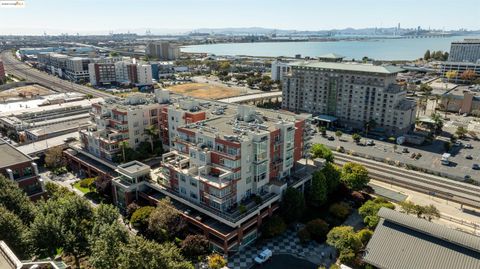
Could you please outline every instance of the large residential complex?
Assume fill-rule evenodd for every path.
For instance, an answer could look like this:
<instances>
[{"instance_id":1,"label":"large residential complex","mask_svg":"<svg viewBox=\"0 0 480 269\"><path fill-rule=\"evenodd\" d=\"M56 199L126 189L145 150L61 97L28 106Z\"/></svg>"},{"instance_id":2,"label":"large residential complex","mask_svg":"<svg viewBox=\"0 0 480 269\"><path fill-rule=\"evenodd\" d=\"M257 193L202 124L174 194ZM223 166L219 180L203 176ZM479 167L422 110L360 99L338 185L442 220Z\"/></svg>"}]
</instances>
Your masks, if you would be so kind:
<instances>
[{"instance_id":1,"label":"large residential complex","mask_svg":"<svg viewBox=\"0 0 480 269\"><path fill-rule=\"evenodd\" d=\"M285 62L280 60L276 60L272 62L271 67L271 79L275 81L282 81L283 79L284 74L286 74L290 71L290 67L288 62Z\"/></svg>"},{"instance_id":2,"label":"large residential complex","mask_svg":"<svg viewBox=\"0 0 480 269\"><path fill-rule=\"evenodd\" d=\"M180 53L180 49L177 45L167 41L153 41L155 42L151 42L147 43L145 50L145 54L149 57L155 58L155 59L163 61L167 60L174 60L178 58Z\"/></svg>"},{"instance_id":3,"label":"large residential complex","mask_svg":"<svg viewBox=\"0 0 480 269\"><path fill-rule=\"evenodd\" d=\"M399 135L407 132L411 129L415 122L416 105L414 101L407 98L405 89L396 84L396 74L402 70L394 66L383 66L363 64L332 62L304 61L291 64L291 72L285 75L283 82L283 108L295 112L305 112L315 114L316 118L329 124L337 120L341 126L363 129L365 124L375 122L375 129L386 134Z\"/></svg>"},{"instance_id":4,"label":"large residential complex","mask_svg":"<svg viewBox=\"0 0 480 269\"><path fill-rule=\"evenodd\" d=\"M130 202L141 200L154 204L163 197L169 197L188 222L192 231L206 235L215 249L225 252L237 250L256 240L261 222L278 209L281 196L287 186L302 187L310 178L306 165L299 162L309 151L313 130L310 124L311 115L264 110L248 106L221 103L172 95L168 91L156 90L155 96L139 94L126 100L109 100L93 105L92 116L96 124L92 129L81 131L82 150L91 155L90 159L97 163L103 159L111 160L114 156L121 153L119 143L126 140L132 148L149 138L143 131L149 124L159 128L159 137L169 152L163 154L160 168L153 169L136 161L120 165L113 174L118 175L112 179L114 202L123 211ZM75 167L86 167L90 165L78 157L75 161Z\"/></svg>"},{"instance_id":5,"label":"large residential complex","mask_svg":"<svg viewBox=\"0 0 480 269\"><path fill-rule=\"evenodd\" d=\"M21 189L23 189L27 195L32 200L38 200L46 195L45 187L43 182L39 175L37 164L28 156L24 154L8 143L1 139L0 140L0 174L3 174L7 178L17 183Z\"/></svg>"},{"instance_id":6,"label":"large residential complex","mask_svg":"<svg viewBox=\"0 0 480 269\"><path fill-rule=\"evenodd\" d=\"M449 62L477 62L480 58L480 39L466 39L463 41L457 41L451 43L450 53L448 59Z\"/></svg>"}]
</instances>

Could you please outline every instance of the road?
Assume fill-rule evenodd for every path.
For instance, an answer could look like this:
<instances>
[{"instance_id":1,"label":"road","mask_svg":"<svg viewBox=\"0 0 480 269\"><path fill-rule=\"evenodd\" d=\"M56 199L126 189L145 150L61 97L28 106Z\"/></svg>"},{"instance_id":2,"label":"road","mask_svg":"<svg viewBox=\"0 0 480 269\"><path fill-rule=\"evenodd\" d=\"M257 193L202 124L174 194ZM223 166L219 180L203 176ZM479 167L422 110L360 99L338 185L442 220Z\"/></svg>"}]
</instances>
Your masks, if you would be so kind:
<instances>
[{"instance_id":1,"label":"road","mask_svg":"<svg viewBox=\"0 0 480 269\"><path fill-rule=\"evenodd\" d=\"M361 164L366 167L369 172L370 177L379 181L428 194L432 196L459 203L473 208L480 209L480 187L440 177L427 174L398 167L375 161L336 152L334 152L335 158L335 163L341 166L348 162L353 162Z\"/></svg>"},{"instance_id":2,"label":"road","mask_svg":"<svg viewBox=\"0 0 480 269\"><path fill-rule=\"evenodd\" d=\"M17 77L23 78L28 81L34 82L39 84L50 88L55 91L60 92L77 92L85 94L90 94L95 97L111 97L112 95L108 93L97 90L65 80L59 78L40 71L16 59L14 55L9 51L5 51L0 54L0 58L3 62L5 67L6 73L11 74Z\"/></svg>"}]
</instances>

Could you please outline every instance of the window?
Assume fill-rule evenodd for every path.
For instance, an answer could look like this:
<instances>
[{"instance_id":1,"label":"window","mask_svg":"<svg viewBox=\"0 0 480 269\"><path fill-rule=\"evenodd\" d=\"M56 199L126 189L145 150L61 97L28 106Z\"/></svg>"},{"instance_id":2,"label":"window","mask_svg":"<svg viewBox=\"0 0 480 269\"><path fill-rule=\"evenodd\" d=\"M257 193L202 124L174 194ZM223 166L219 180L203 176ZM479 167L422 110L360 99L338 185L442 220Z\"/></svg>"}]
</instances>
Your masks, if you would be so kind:
<instances>
[{"instance_id":1,"label":"window","mask_svg":"<svg viewBox=\"0 0 480 269\"><path fill-rule=\"evenodd\" d=\"M196 187L197 187L197 181L193 179L190 179L190 185Z\"/></svg>"},{"instance_id":2,"label":"window","mask_svg":"<svg viewBox=\"0 0 480 269\"><path fill-rule=\"evenodd\" d=\"M186 191L184 187L180 187L180 191L182 194L186 194Z\"/></svg>"},{"instance_id":3,"label":"window","mask_svg":"<svg viewBox=\"0 0 480 269\"><path fill-rule=\"evenodd\" d=\"M195 193L191 192L190 193L190 197L194 199L197 199L197 195Z\"/></svg>"}]
</instances>

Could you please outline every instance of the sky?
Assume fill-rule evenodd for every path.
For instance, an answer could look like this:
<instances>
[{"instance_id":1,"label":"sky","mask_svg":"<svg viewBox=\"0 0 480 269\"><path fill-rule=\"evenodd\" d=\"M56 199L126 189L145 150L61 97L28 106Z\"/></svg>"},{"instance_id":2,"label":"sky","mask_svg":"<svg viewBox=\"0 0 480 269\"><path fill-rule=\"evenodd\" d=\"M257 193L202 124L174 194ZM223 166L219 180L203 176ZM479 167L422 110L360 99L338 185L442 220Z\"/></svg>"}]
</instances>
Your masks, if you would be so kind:
<instances>
[{"instance_id":1,"label":"sky","mask_svg":"<svg viewBox=\"0 0 480 269\"><path fill-rule=\"evenodd\" d=\"M102 33L127 31L138 32L152 29L152 33L159 32L179 33L199 28L256 27L303 30L327 30L332 29L378 27L393 27L400 23L402 28L413 28L419 26L426 29L431 28L446 30L464 28L471 30L480 28L480 6L478 0L333 0L162 0L25 0L25 8L0 8L0 34L40 34L45 31L49 34L56 34L60 32L77 33Z\"/></svg>"}]
</instances>

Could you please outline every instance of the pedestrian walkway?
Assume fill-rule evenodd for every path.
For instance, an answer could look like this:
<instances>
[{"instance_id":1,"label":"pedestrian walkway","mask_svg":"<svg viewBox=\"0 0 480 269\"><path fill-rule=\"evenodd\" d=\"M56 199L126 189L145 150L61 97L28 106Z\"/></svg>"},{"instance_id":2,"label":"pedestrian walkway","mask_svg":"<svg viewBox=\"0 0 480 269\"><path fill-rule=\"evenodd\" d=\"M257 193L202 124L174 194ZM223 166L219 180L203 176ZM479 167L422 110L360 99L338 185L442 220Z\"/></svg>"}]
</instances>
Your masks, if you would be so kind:
<instances>
[{"instance_id":1,"label":"pedestrian walkway","mask_svg":"<svg viewBox=\"0 0 480 269\"><path fill-rule=\"evenodd\" d=\"M264 249L269 248L273 253L273 255L280 254L290 254L309 261L316 264L324 264L328 266L335 261L335 249L325 244L319 244L313 241L303 246L298 239L296 230L292 228L287 230L285 233L272 239L267 240L260 245L260 247L252 246L248 246L234 255L228 258L228 268L233 269L246 269L251 267L254 263L254 258Z\"/></svg>"}]
</instances>

